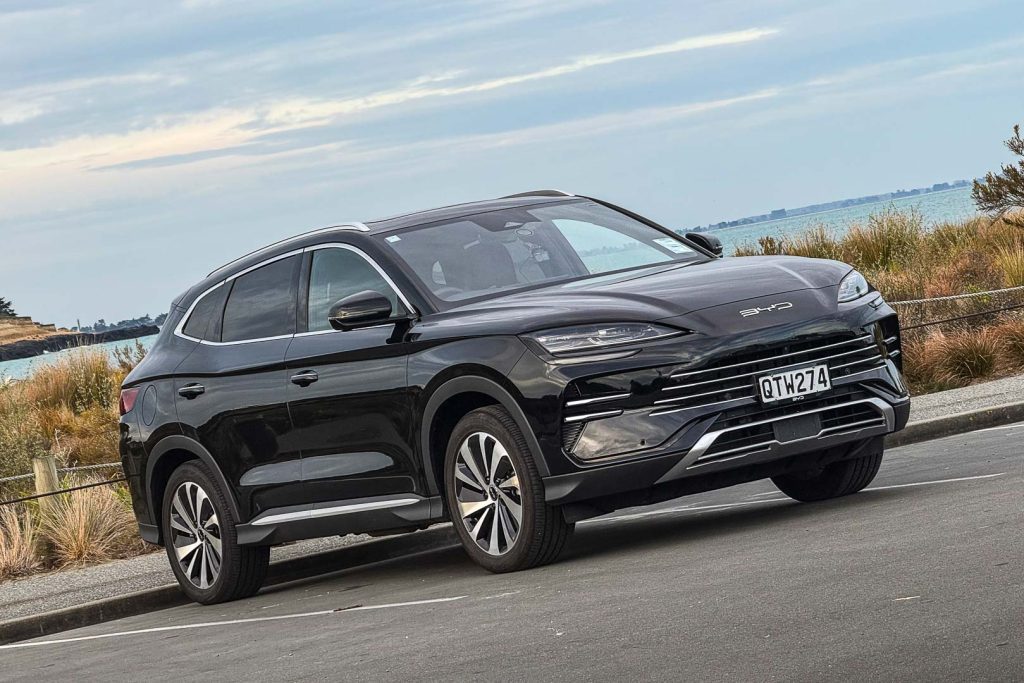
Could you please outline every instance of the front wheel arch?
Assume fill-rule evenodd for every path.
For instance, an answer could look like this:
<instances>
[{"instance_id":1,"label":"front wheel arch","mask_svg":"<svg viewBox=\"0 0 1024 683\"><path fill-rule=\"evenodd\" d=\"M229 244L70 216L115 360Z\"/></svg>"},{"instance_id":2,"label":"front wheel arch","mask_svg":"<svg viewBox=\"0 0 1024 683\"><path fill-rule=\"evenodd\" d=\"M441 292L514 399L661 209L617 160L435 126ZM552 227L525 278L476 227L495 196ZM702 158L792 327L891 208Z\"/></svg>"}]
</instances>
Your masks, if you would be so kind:
<instances>
[{"instance_id":1,"label":"front wheel arch","mask_svg":"<svg viewBox=\"0 0 1024 683\"><path fill-rule=\"evenodd\" d=\"M540 445L522 409L510 392L493 380L479 376L462 376L447 381L437 388L431 395L426 404L420 428L420 438L422 466L429 495L439 495L442 491L444 453L448 443L435 443L432 434L438 412L447 401L461 394L474 394L483 395L493 404L499 404L505 409L516 423L525 438L541 477L546 477L550 473ZM438 462L442 463L439 471L437 466ZM489 404L485 403L476 407L482 407ZM440 452L440 459L435 457Z\"/></svg>"}]
</instances>

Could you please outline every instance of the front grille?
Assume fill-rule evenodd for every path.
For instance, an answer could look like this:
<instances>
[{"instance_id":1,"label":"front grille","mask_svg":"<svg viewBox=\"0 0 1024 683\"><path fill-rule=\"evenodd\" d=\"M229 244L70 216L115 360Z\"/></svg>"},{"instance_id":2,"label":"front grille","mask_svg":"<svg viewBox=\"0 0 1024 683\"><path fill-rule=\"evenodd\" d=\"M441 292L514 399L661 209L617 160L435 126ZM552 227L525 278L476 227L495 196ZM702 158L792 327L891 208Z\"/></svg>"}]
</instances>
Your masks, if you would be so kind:
<instances>
[{"instance_id":1,"label":"front grille","mask_svg":"<svg viewBox=\"0 0 1024 683\"><path fill-rule=\"evenodd\" d=\"M751 351L731 356L707 368L677 373L671 376L672 383L662 388L664 396L654 403L667 410L711 405L755 397L757 376L770 372L809 366L813 364L828 364L832 380L880 367L885 363L873 334L864 334L856 337L833 336L813 341L795 342L765 350Z\"/></svg>"},{"instance_id":2,"label":"front grille","mask_svg":"<svg viewBox=\"0 0 1024 683\"><path fill-rule=\"evenodd\" d=\"M695 465L743 456L766 450L778 440L776 436L776 425L789 418L804 414L813 416L814 433L808 433L807 437L830 436L886 424L885 417L870 404L857 402L872 397L870 393L861 388L847 386L834 389L828 396L812 401L806 401L781 407L766 408L758 405L724 411L709 428L709 433L720 432L719 436L695 461Z\"/></svg>"}]
</instances>

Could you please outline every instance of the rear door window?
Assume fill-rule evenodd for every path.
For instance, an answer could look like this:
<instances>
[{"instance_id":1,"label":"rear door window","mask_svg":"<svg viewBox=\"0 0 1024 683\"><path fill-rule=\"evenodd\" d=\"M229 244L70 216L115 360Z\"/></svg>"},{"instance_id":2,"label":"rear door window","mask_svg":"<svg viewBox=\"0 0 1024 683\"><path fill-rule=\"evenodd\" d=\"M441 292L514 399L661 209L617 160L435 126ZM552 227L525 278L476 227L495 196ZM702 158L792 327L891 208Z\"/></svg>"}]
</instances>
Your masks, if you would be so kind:
<instances>
[{"instance_id":1,"label":"rear door window","mask_svg":"<svg viewBox=\"0 0 1024 683\"><path fill-rule=\"evenodd\" d=\"M301 263L301 254L272 262L235 279L225 307L222 329L222 341L227 342L252 340L289 335L295 333L297 281L298 269Z\"/></svg>"}]
</instances>

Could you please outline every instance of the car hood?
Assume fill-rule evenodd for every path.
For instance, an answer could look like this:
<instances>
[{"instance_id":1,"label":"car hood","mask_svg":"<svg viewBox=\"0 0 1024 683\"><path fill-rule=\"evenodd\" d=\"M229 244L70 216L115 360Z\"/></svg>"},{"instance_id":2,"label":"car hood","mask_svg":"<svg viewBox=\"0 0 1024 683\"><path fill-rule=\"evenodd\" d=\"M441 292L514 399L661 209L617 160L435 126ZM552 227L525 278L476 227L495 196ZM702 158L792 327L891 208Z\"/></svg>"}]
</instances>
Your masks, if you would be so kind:
<instances>
[{"instance_id":1,"label":"car hood","mask_svg":"<svg viewBox=\"0 0 1024 683\"><path fill-rule=\"evenodd\" d=\"M851 270L851 266L835 261L779 256L716 259L694 264L676 264L563 283L466 304L426 319L417 327L423 332L457 327L463 334L472 335L479 328L488 329L490 334L519 333L550 327L587 322L651 321L677 318L715 307L746 301L761 305L758 300L786 293L835 287Z\"/></svg>"}]
</instances>

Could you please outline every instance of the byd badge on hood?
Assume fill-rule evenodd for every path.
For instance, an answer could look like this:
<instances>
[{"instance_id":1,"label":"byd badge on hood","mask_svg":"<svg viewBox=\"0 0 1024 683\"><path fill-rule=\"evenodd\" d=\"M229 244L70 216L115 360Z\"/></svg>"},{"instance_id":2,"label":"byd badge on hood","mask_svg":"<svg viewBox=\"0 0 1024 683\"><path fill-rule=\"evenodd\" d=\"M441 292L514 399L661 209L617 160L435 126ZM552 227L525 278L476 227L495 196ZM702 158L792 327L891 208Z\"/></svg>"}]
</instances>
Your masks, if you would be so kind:
<instances>
[{"instance_id":1,"label":"byd badge on hood","mask_svg":"<svg viewBox=\"0 0 1024 683\"><path fill-rule=\"evenodd\" d=\"M757 315L764 312L775 312L785 310L793 307L793 303L786 301L788 302L780 302L764 307L757 307L746 309L740 311L741 316L746 317Z\"/></svg>"}]
</instances>

